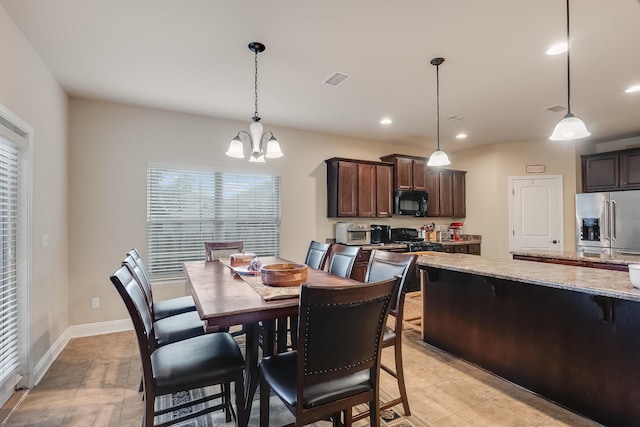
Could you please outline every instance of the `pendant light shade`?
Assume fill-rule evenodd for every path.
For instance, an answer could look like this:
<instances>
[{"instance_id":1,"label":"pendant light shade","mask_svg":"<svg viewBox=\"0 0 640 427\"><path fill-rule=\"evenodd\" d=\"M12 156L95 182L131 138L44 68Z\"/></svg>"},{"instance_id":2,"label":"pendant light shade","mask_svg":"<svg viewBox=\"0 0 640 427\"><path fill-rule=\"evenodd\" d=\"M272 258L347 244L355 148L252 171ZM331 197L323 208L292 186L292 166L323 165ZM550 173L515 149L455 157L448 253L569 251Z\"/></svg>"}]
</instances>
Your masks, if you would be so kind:
<instances>
[{"instance_id":1,"label":"pendant light shade","mask_svg":"<svg viewBox=\"0 0 640 427\"><path fill-rule=\"evenodd\" d=\"M570 69L570 52L571 46L570 37L569 0L566 0L566 13L567 35L567 113L561 121L556 125L552 134L549 139L553 141L565 141L574 140L586 137L590 135L585 123L571 112Z\"/></svg>"},{"instance_id":2,"label":"pendant light shade","mask_svg":"<svg viewBox=\"0 0 640 427\"><path fill-rule=\"evenodd\" d=\"M238 158L245 158L244 151L243 142L248 142L250 147L250 162L265 163L265 158L278 158L283 156L279 143L271 131L263 132L264 128L260 121L261 119L258 113L258 65L257 58L259 53L265 51L265 45L257 42L252 42L247 46L255 55L255 112L248 132L244 131L240 131L232 140L226 153L227 156Z\"/></svg>"},{"instance_id":3,"label":"pendant light shade","mask_svg":"<svg viewBox=\"0 0 640 427\"><path fill-rule=\"evenodd\" d=\"M432 153L428 160L427 165L433 167L450 165L451 163L446 153L440 149L440 118L439 95L439 67L445 60L439 57L431 60L430 63L436 67L437 99L437 146L436 151Z\"/></svg>"}]
</instances>

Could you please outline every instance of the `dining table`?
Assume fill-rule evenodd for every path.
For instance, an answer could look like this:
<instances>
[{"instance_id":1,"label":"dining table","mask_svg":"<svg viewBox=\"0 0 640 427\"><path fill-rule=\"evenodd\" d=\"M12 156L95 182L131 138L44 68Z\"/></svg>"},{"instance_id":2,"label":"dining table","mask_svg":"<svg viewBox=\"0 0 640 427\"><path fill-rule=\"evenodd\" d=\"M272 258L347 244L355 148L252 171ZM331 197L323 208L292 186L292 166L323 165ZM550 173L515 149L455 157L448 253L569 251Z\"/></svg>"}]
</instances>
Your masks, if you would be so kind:
<instances>
[{"instance_id":1,"label":"dining table","mask_svg":"<svg viewBox=\"0 0 640 427\"><path fill-rule=\"evenodd\" d=\"M255 276L252 280L235 272L225 260L211 261L189 261L182 264L186 279L206 332L217 332L222 329L240 325L244 326L245 334L245 376L244 380L245 402L245 414L249 418L253 399L258 383L259 344L260 322L267 322L298 315L299 291L301 285L284 289L261 287L261 283L256 284ZM325 271L307 268L307 278L305 283L320 286L332 286L336 287L360 284L362 282L330 274ZM277 257L259 257L263 266L271 264L291 263L291 261Z\"/></svg>"}]
</instances>

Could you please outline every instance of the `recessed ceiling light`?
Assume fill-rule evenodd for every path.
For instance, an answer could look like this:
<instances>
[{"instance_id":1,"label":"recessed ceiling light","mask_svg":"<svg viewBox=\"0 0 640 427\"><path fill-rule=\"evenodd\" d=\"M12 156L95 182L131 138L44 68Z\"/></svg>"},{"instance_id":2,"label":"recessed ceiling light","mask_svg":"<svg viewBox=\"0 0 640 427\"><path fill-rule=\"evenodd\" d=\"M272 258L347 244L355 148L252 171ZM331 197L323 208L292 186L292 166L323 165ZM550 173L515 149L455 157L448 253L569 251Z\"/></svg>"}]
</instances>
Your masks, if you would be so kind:
<instances>
[{"instance_id":1,"label":"recessed ceiling light","mask_svg":"<svg viewBox=\"0 0 640 427\"><path fill-rule=\"evenodd\" d=\"M566 51L567 49L567 44L566 42L562 42L554 45L549 48L546 52L547 55L557 55Z\"/></svg>"},{"instance_id":2,"label":"recessed ceiling light","mask_svg":"<svg viewBox=\"0 0 640 427\"><path fill-rule=\"evenodd\" d=\"M634 85L625 90L625 93L631 93L640 92L640 85Z\"/></svg>"},{"instance_id":3,"label":"recessed ceiling light","mask_svg":"<svg viewBox=\"0 0 640 427\"><path fill-rule=\"evenodd\" d=\"M389 118L382 118L384 119L380 120L380 124L384 125L388 125L392 123L392 120Z\"/></svg>"},{"instance_id":4,"label":"recessed ceiling light","mask_svg":"<svg viewBox=\"0 0 640 427\"><path fill-rule=\"evenodd\" d=\"M460 133L456 135L456 139L463 139L467 138L468 135L465 133Z\"/></svg>"}]
</instances>

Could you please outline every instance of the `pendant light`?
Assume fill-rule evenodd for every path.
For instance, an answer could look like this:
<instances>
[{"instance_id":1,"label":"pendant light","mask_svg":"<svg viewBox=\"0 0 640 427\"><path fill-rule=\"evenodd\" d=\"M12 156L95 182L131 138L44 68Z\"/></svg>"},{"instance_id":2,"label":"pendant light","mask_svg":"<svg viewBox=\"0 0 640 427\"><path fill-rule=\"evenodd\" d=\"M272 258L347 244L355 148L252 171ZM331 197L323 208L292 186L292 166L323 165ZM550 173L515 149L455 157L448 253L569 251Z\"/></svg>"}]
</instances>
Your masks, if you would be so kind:
<instances>
[{"instance_id":1,"label":"pendant light","mask_svg":"<svg viewBox=\"0 0 640 427\"><path fill-rule=\"evenodd\" d=\"M589 136L590 134L582 120L572 114L571 109L570 82L570 50L571 46L570 37L569 4L569 0L567 0L566 5L567 44L567 113L561 121L556 125L552 134L548 139L555 141L562 141L575 140Z\"/></svg>"},{"instance_id":2,"label":"pendant light","mask_svg":"<svg viewBox=\"0 0 640 427\"><path fill-rule=\"evenodd\" d=\"M252 42L247 46L255 55L255 76L254 80L255 88L255 112L250 126L249 133L245 131L241 131L233 138L225 155L236 158L244 158L243 145L245 141L249 143L251 151L249 161L264 163L266 158L278 158L283 156L278 142L274 135L269 131L263 133L263 126L260 122L261 119L258 114L258 53L263 52L266 48L264 44L257 42Z\"/></svg>"},{"instance_id":3,"label":"pendant light","mask_svg":"<svg viewBox=\"0 0 640 427\"><path fill-rule=\"evenodd\" d=\"M439 95L439 67L446 59L439 57L431 60L430 63L436 67L437 93L437 149L433 152L429 158L427 165L430 166L446 166L451 164L450 160L445 152L440 150L440 118Z\"/></svg>"}]
</instances>

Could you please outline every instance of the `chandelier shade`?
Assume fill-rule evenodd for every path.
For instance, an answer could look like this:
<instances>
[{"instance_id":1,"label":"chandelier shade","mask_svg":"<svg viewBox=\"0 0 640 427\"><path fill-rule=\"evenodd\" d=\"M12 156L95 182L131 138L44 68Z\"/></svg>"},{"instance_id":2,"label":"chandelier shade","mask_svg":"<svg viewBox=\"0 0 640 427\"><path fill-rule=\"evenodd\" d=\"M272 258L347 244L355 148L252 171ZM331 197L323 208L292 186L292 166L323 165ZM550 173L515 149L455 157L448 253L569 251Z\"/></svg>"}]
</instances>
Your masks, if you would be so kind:
<instances>
[{"instance_id":1,"label":"chandelier shade","mask_svg":"<svg viewBox=\"0 0 640 427\"><path fill-rule=\"evenodd\" d=\"M573 114L571 110L571 95L570 72L570 51L571 47L570 36L570 23L569 0L566 0L566 18L567 40L566 44L567 68L567 113L564 117L555 127L552 134L549 138L549 140L556 141L566 141L580 139L589 136L590 134L584 122Z\"/></svg>"},{"instance_id":2,"label":"chandelier shade","mask_svg":"<svg viewBox=\"0 0 640 427\"><path fill-rule=\"evenodd\" d=\"M430 155L426 166L438 167L436 166L446 166L451 164L451 163L446 153L440 149L440 118L439 95L439 67L446 59L439 57L431 60L430 63L436 67L436 79L437 97L436 95L437 103L437 147L435 151Z\"/></svg>"},{"instance_id":3,"label":"chandelier shade","mask_svg":"<svg viewBox=\"0 0 640 427\"><path fill-rule=\"evenodd\" d=\"M284 156L278 141L271 131L264 132L264 128L260 121L261 119L258 113L258 53L263 52L266 48L264 44L257 42L252 42L247 46L255 55L255 76L254 80L255 86L255 112L248 132L244 131L240 131L232 140L226 153L227 156L235 158L244 158L244 142L247 142L250 148L249 162L265 163L265 158L278 158Z\"/></svg>"}]
</instances>

